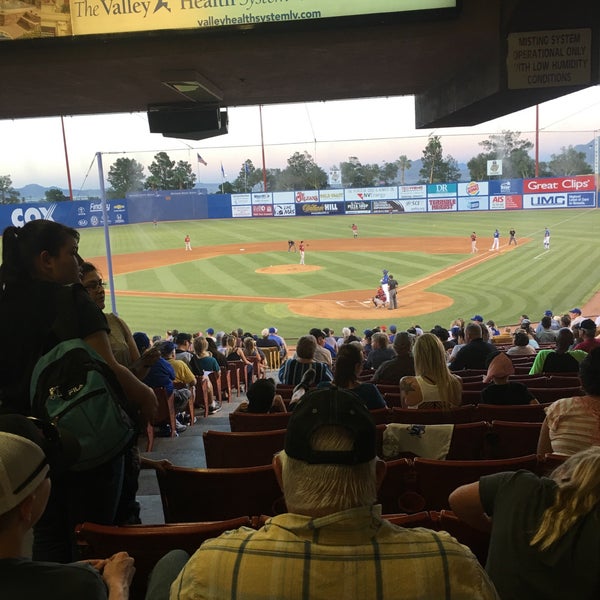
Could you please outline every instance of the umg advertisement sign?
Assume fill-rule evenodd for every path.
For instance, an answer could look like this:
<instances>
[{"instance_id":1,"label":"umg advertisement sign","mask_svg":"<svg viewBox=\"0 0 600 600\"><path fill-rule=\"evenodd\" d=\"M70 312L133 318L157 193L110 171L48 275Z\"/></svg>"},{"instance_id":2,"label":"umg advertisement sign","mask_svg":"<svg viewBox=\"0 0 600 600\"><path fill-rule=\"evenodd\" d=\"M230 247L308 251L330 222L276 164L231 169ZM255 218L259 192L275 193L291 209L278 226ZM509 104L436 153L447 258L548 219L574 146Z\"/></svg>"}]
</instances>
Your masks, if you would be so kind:
<instances>
[{"instance_id":1,"label":"umg advertisement sign","mask_svg":"<svg viewBox=\"0 0 600 600\"><path fill-rule=\"evenodd\" d=\"M90 200L88 201L68 201L56 203L50 203L46 202L15 204L0 206L0 225L3 229L8 226L13 225L19 227L33 220L45 219L58 222L74 228L98 227L104 225L102 209L102 204L100 200ZM127 201L107 201L108 225L128 224Z\"/></svg>"}]
</instances>

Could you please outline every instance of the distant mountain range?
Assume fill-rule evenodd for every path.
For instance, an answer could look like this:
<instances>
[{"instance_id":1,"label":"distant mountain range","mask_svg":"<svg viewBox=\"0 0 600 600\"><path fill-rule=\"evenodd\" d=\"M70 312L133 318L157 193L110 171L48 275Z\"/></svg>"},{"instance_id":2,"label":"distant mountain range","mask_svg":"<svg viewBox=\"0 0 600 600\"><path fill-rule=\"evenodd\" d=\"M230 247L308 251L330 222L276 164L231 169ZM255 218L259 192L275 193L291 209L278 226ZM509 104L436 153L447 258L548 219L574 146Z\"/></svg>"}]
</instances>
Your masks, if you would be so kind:
<instances>
[{"instance_id":1,"label":"distant mountain range","mask_svg":"<svg viewBox=\"0 0 600 600\"><path fill-rule=\"evenodd\" d=\"M57 186L46 187L36 184L29 184L21 188L15 188L21 195L25 202L35 202L45 200L45 191ZM419 172L422 166L422 159L412 160L412 167L405 172L405 184L414 184L418 182L420 178ZM586 160L593 168L594 164L594 146L593 140L586 144L575 145L574 149L585 154ZM86 189L84 190L73 190L74 199L100 198L100 189ZM218 193L220 182L214 183L210 183L202 182L199 187L206 189L209 194ZM469 170L466 163L459 163L458 167L461 173L461 181L467 181L470 179ZM69 195L68 189L61 188L65 195ZM542 157L540 160L549 161L549 157Z\"/></svg>"}]
</instances>

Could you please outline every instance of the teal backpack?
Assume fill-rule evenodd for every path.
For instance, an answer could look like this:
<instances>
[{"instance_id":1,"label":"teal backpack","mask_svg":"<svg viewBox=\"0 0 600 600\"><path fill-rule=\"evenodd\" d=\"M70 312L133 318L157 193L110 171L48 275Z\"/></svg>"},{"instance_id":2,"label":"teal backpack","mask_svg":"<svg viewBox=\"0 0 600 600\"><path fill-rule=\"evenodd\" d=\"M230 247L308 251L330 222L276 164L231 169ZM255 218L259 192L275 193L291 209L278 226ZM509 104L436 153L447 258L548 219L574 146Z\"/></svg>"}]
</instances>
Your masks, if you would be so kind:
<instances>
[{"instance_id":1,"label":"teal backpack","mask_svg":"<svg viewBox=\"0 0 600 600\"><path fill-rule=\"evenodd\" d=\"M63 341L39 358L35 364L30 383L31 414L39 418L54 423L59 430L67 431L77 439L81 447L80 459L70 469L79 471L91 469L105 463L120 454L133 440L135 426L125 410L127 403L124 393L113 371L99 354L80 338L65 339L66 335L61 335ZM66 334L66 328L58 327L58 322L65 323L65 311L73 307L73 294L69 289L63 296L54 330Z\"/></svg>"}]
</instances>

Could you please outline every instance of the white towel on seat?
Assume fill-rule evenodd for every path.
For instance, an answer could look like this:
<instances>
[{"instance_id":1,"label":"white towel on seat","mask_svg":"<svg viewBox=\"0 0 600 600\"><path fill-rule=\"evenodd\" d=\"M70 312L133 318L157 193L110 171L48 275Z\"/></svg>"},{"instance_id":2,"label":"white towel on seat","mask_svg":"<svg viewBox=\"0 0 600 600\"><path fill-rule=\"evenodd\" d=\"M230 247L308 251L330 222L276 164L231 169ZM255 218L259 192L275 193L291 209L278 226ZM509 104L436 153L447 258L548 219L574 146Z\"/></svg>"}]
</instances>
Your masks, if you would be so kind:
<instances>
[{"instance_id":1,"label":"white towel on seat","mask_svg":"<svg viewBox=\"0 0 600 600\"><path fill-rule=\"evenodd\" d=\"M439 460L445 460L449 449L454 428L454 424L414 425L392 423L386 427L383 437L383 455L385 459L393 459L402 453L409 452L423 458Z\"/></svg>"}]
</instances>

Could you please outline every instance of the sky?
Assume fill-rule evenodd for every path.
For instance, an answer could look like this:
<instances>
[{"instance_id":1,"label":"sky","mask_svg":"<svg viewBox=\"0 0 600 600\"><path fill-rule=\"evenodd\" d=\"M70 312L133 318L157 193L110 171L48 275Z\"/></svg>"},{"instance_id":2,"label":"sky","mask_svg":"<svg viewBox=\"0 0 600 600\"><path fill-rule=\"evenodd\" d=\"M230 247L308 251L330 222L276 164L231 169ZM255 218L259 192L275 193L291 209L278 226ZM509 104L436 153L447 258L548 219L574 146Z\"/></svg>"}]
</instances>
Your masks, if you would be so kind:
<instances>
[{"instance_id":1,"label":"sky","mask_svg":"<svg viewBox=\"0 0 600 600\"><path fill-rule=\"evenodd\" d=\"M403 154L413 161L419 159L430 134L440 135L445 155L449 154L462 163L481 152L479 141L503 130L519 131L534 142L535 111L533 107L472 127L416 130L414 126L414 96L263 106L262 113L266 168L284 168L288 157L296 151L309 153L325 171L354 155L364 163L392 162ZM171 139L150 133L145 113L115 114L63 117L73 191L99 188L99 177L96 155L101 152L105 173L118 157L134 158L147 167L157 152L166 151L173 160L185 160L191 162L200 182L221 182L221 164L228 180L235 179L245 159L250 158L258 168L261 164L259 107L229 107L229 134L201 141ZM10 175L15 189L34 182L44 187L68 188L65 156L60 117L34 119L0 120L0 175ZM564 146L590 143L600 131L600 86L595 86L540 105L540 160L547 160ZM199 153L208 165L199 165L195 156Z\"/></svg>"}]
</instances>

